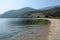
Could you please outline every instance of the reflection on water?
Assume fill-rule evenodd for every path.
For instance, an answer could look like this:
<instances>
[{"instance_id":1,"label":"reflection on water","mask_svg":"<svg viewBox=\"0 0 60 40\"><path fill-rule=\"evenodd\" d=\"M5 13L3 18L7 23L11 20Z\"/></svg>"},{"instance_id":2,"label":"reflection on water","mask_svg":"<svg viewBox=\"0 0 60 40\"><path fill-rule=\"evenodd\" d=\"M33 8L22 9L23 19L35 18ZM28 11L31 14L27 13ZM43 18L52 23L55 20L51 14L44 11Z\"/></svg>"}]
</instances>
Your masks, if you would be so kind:
<instances>
[{"instance_id":1,"label":"reflection on water","mask_svg":"<svg viewBox=\"0 0 60 40\"><path fill-rule=\"evenodd\" d=\"M20 33L21 35L21 33L33 28L36 24L33 24L38 22L36 20L38 19L26 18L0 18L0 40L4 40L8 38L12 37L17 34ZM39 23L39 20L38 21Z\"/></svg>"},{"instance_id":2,"label":"reflection on water","mask_svg":"<svg viewBox=\"0 0 60 40\"><path fill-rule=\"evenodd\" d=\"M28 19L28 18L26 19L26 18L0 18L0 40L4 40L17 34L17 33L21 33L28 30L34 28L31 25L34 25L30 23L32 22L32 19ZM28 20L27 19L28 19ZM27 21L26 21L27 20ZM28 24L28 25L27 24ZM30 24L30 25L29 24Z\"/></svg>"}]
</instances>

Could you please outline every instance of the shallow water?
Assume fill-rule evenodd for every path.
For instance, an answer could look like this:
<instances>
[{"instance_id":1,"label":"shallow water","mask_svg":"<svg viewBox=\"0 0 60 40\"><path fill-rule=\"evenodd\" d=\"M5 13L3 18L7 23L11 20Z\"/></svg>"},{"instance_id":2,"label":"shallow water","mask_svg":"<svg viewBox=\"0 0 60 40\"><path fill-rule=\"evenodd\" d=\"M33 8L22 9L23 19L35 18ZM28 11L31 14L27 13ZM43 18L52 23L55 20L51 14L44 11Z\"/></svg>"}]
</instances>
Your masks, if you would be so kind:
<instances>
[{"instance_id":1,"label":"shallow water","mask_svg":"<svg viewBox=\"0 0 60 40\"><path fill-rule=\"evenodd\" d=\"M15 35L19 33L21 33L21 34L26 31L32 29L34 25L37 25L35 24L28 24L22 23L23 21L29 19L27 18L0 18L0 40L4 40L14 36ZM30 19L28 20L33 20L31 19ZM34 20L35 20L35 19L34 18Z\"/></svg>"}]
</instances>

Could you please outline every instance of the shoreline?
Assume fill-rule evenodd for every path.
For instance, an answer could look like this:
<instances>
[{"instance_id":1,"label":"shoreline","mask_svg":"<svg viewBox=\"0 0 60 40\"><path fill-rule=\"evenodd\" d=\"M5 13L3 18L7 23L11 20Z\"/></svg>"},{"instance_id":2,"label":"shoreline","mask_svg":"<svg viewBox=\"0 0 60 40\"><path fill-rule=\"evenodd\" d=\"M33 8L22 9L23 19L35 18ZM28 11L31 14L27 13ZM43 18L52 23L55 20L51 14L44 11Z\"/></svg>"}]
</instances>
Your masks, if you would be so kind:
<instances>
[{"instance_id":1,"label":"shoreline","mask_svg":"<svg viewBox=\"0 0 60 40\"><path fill-rule=\"evenodd\" d=\"M10 40L56 40L57 38L56 37L58 37L59 40L59 37L57 36L58 35L57 32L59 32L57 26L59 27L57 23L58 23L58 20L57 19L49 19L52 23L47 26L41 28L40 27L35 27L32 29L24 33L21 35L19 34L14 37L13 37ZM9 40L9 39L8 40Z\"/></svg>"},{"instance_id":2,"label":"shoreline","mask_svg":"<svg viewBox=\"0 0 60 40\"><path fill-rule=\"evenodd\" d=\"M10 39L10 38L7 40L35 40L40 39L41 36L41 39L42 40L44 40L42 38L44 38L45 40L44 34L47 34L45 35L47 39L47 37L48 31L45 31L49 29L48 25L46 25L40 26L42 25L36 26L36 24L33 28L27 31L23 32L23 34L19 34L19 33ZM40 37L38 36L41 35Z\"/></svg>"}]
</instances>

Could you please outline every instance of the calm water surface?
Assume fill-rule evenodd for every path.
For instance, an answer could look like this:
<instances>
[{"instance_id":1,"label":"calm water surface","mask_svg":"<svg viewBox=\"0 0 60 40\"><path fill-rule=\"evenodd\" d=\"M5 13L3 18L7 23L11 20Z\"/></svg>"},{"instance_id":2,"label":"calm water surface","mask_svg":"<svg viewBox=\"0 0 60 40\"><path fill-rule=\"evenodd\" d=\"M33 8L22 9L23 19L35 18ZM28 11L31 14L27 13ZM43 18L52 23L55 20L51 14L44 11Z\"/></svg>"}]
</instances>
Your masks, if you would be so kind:
<instances>
[{"instance_id":1,"label":"calm water surface","mask_svg":"<svg viewBox=\"0 0 60 40\"><path fill-rule=\"evenodd\" d=\"M28 25L26 24L26 25L24 23L23 24L21 23L24 20L28 19L28 18L0 18L0 40L4 40L11 37L13 37L15 35L19 33L22 33L30 29L34 28L32 27L34 24L30 24L30 25L29 24ZM31 25L33 25L31 26ZM35 19L34 20L35 20Z\"/></svg>"}]
</instances>

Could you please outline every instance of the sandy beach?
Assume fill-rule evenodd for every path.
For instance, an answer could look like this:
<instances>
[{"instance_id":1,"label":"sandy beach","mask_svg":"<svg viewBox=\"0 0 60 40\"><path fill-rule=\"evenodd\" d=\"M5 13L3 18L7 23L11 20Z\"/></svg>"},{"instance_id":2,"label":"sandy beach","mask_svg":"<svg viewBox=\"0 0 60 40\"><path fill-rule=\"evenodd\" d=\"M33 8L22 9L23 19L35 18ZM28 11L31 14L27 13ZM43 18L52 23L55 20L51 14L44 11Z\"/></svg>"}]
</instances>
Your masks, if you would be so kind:
<instances>
[{"instance_id":1,"label":"sandy beach","mask_svg":"<svg viewBox=\"0 0 60 40\"><path fill-rule=\"evenodd\" d=\"M47 26L44 27L36 26L32 29L26 32L21 35L19 35L19 34L14 37L13 37L10 39L7 40L59 40L60 38L59 39L60 35L59 29L60 29L59 27L60 25L59 26L60 21L56 19L49 19L51 22L51 24Z\"/></svg>"}]
</instances>

